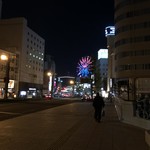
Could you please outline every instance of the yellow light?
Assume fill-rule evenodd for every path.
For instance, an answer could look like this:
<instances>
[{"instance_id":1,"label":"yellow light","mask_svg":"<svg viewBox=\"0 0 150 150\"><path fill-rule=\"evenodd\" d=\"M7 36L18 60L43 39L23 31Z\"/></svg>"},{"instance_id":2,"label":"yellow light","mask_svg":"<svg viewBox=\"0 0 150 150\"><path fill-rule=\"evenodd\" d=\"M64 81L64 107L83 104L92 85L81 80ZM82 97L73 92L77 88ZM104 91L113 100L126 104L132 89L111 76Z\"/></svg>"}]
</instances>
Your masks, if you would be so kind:
<instances>
[{"instance_id":1,"label":"yellow light","mask_svg":"<svg viewBox=\"0 0 150 150\"><path fill-rule=\"evenodd\" d=\"M52 73L50 72L47 73L48 76L52 76Z\"/></svg>"},{"instance_id":2,"label":"yellow light","mask_svg":"<svg viewBox=\"0 0 150 150\"><path fill-rule=\"evenodd\" d=\"M8 60L8 56L4 55L2 55L0 56L1 60Z\"/></svg>"},{"instance_id":3,"label":"yellow light","mask_svg":"<svg viewBox=\"0 0 150 150\"><path fill-rule=\"evenodd\" d=\"M48 88L50 94L52 91L52 74L53 73L49 72L47 74L49 77Z\"/></svg>"},{"instance_id":4,"label":"yellow light","mask_svg":"<svg viewBox=\"0 0 150 150\"><path fill-rule=\"evenodd\" d=\"M74 81L72 80L70 80L70 84L74 84Z\"/></svg>"}]
</instances>

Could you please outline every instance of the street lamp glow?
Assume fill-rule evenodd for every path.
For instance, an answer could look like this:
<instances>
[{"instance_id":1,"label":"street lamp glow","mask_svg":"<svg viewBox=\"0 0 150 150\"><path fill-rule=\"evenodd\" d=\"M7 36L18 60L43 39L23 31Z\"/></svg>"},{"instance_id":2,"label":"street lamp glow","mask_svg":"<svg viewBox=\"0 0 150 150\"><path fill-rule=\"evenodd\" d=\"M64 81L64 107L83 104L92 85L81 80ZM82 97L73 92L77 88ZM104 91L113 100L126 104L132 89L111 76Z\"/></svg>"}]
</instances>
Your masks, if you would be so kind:
<instances>
[{"instance_id":1,"label":"street lamp glow","mask_svg":"<svg viewBox=\"0 0 150 150\"><path fill-rule=\"evenodd\" d=\"M74 81L72 80L70 80L70 84L74 84Z\"/></svg>"},{"instance_id":2,"label":"street lamp glow","mask_svg":"<svg viewBox=\"0 0 150 150\"><path fill-rule=\"evenodd\" d=\"M49 72L47 74L49 77L49 79L48 88L50 94L52 90L52 74L53 73Z\"/></svg>"},{"instance_id":3,"label":"street lamp glow","mask_svg":"<svg viewBox=\"0 0 150 150\"><path fill-rule=\"evenodd\" d=\"M1 60L8 60L8 57L5 55L3 54L0 56Z\"/></svg>"},{"instance_id":4,"label":"street lamp glow","mask_svg":"<svg viewBox=\"0 0 150 150\"><path fill-rule=\"evenodd\" d=\"M70 84L72 85L72 94L74 97L74 81L72 80L70 80Z\"/></svg>"},{"instance_id":5,"label":"street lamp glow","mask_svg":"<svg viewBox=\"0 0 150 150\"><path fill-rule=\"evenodd\" d=\"M48 76L52 76L52 73L50 72L47 73Z\"/></svg>"}]
</instances>

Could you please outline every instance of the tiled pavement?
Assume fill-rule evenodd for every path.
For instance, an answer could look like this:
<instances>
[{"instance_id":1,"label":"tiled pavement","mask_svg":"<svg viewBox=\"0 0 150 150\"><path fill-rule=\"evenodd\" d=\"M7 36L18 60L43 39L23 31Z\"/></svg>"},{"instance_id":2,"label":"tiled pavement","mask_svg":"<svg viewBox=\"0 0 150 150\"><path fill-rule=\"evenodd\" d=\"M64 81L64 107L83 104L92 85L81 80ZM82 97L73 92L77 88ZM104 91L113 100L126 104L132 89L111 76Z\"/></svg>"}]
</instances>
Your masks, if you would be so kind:
<instances>
[{"instance_id":1,"label":"tiled pavement","mask_svg":"<svg viewBox=\"0 0 150 150\"><path fill-rule=\"evenodd\" d=\"M148 147L145 141L145 130L134 126L123 123L119 121L113 104L106 104L106 109L105 107L106 115L102 119L102 123L98 123L93 119L94 110L91 102L77 102L57 107L34 113L0 122L0 150L148 150Z\"/></svg>"}]
</instances>

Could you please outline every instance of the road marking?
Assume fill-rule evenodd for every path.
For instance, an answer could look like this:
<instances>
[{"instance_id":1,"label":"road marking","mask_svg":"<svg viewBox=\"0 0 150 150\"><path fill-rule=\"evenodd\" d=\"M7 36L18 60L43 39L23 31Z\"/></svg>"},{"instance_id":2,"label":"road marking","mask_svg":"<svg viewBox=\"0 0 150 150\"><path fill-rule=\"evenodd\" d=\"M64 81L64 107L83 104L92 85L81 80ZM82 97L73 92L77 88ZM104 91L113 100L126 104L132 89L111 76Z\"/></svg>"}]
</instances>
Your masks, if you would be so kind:
<instances>
[{"instance_id":1,"label":"road marking","mask_svg":"<svg viewBox=\"0 0 150 150\"><path fill-rule=\"evenodd\" d=\"M20 113L7 112L0 112L0 114L8 114L13 115L22 114Z\"/></svg>"}]
</instances>

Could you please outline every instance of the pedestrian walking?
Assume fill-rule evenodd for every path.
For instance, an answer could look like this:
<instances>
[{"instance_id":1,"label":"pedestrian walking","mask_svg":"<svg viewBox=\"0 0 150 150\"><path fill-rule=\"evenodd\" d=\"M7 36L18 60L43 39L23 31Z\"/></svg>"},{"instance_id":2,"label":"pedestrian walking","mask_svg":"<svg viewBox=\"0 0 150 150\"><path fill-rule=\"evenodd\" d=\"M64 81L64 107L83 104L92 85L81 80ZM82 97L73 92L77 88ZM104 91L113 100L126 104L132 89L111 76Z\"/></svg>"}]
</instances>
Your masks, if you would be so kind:
<instances>
[{"instance_id":1,"label":"pedestrian walking","mask_svg":"<svg viewBox=\"0 0 150 150\"><path fill-rule=\"evenodd\" d=\"M105 104L102 96L99 95L99 93L97 93L93 101L93 106L95 110L94 117L96 121L100 122L101 120L103 108L104 108Z\"/></svg>"}]
</instances>

